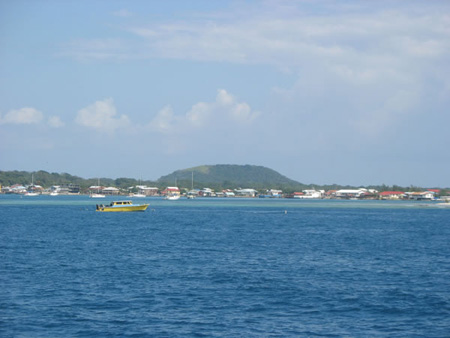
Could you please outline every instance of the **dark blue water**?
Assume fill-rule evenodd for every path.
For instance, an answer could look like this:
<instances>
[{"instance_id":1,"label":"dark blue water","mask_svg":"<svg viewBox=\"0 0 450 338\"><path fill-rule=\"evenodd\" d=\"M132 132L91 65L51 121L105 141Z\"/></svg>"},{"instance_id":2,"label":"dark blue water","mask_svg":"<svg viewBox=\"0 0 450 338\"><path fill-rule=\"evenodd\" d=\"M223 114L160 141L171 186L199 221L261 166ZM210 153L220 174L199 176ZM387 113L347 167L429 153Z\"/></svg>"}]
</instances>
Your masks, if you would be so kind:
<instances>
[{"instance_id":1,"label":"dark blue water","mask_svg":"<svg viewBox=\"0 0 450 338\"><path fill-rule=\"evenodd\" d=\"M95 213L95 202L85 197L0 197L0 337L122 337L126 336L189 337L213 336L224 337L294 336L353 337L450 337L450 209L432 204L393 202L255 200L207 199L168 201L149 199L151 206L145 213Z\"/></svg>"}]
</instances>

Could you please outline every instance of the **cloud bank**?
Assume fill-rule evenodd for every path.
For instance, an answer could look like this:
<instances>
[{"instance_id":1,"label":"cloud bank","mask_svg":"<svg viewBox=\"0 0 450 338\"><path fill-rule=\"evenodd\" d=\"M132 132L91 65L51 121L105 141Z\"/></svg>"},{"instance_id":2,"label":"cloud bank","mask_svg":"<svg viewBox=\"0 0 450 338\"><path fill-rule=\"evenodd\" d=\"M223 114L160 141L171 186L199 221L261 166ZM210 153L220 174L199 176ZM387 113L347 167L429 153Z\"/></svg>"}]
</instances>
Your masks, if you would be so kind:
<instances>
[{"instance_id":1,"label":"cloud bank","mask_svg":"<svg viewBox=\"0 0 450 338\"><path fill-rule=\"evenodd\" d=\"M381 67L387 65L399 65L397 61L406 59L413 61L440 59L449 55L450 17L442 8L442 3L431 2L427 3L410 1L407 6L397 7L395 3L384 2L380 5L370 3L351 1L353 7L341 5L328 1L317 1L313 10L303 1L283 2L268 2L259 2L260 6L232 9L219 15L217 13L205 14L199 18L194 16L195 20L175 20L162 22L154 21L120 27L130 33L130 39L111 37L104 39L80 39L66 52L74 52L78 57L84 53L86 58L99 54L112 58L168 58L188 60L259 64L270 64L279 67L303 67L306 63L314 64L329 62L331 68L346 66L353 70L353 76L359 76L366 79L377 74L370 72L367 67Z\"/></svg>"},{"instance_id":2,"label":"cloud bank","mask_svg":"<svg viewBox=\"0 0 450 338\"><path fill-rule=\"evenodd\" d=\"M2 118L0 115L0 124L37 124L42 121L44 117L43 113L38 110L34 108L29 107L25 107L17 110L12 110L8 112Z\"/></svg>"},{"instance_id":3,"label":"cloud bank","mask_svg":"<svg viewBox=\"0 0 450 338\"><path fill-rule=\"evenodd\" d=\"M26 107L18 109L11 110L4 115L5 116L0 115L0 125L14 125L18 126L23 125L37 125L43 123L45 119L45 117L43 113L35 108L31 107ZM59 116L50 116L47 121L47 125L53 128L59 128L64 127L65 123L61 119Z\"/></svg>"},{"instance_id":4,"label":"cloud bank","mask_svg":"<svg viewBox=\"0 0 450 338\"><path fill-rule=\"evenodd\" d=\"M112 97L104 100L96 102L78 111L75 120L76 123L84 127L90 128L100 132L111 133L119 129L128 127L130 125L130 121L127 115L116 116L117 114L115 106Z\"/></svg>"},{"instance_id":5,"label":"cloud bank","mask_svg":"<svg viewBox=\"0 0 450 338\"><path fill-rule=\"evenodd\" d=\"M132 24L128 22L120 27L120 33L127 32L129 37L109 37L105 39L77 40L66 53L84 59L167 59L247 65L263 65L296 75L297 81L289 87L273 88L275 107L288 122L292 111L297 111L300 118L289 123L300 127L310 124L313 111L335 129L342 128L374 138L383 136L395 125L400 125L425 109L429 103L425 97L435 97L436 110L440 110L450 96L450 79L441 69L447 69L450 58L450 3L410 1L402 3L385 1L373 2L350 1L345 3L333 1L262 1L252 4L242 4L220 12L203 13L193 19L156 21L142 19ZM212 115L219 116L220 97L215 104L197 103L185 117L176 116L168 106L161 112L152 125L156 131L167 132L182 124L191 127L207 124ZM244 103L227 112L239 122L254 118Z\"/></svg>"},{"instance_id":6,"label":"cloud bank","mask_svg":"<svg viewBox=\"0 0 450 338\"><path fill-rule=\"evenodd\" d=\"M261 114L257 111L253 111L248 103L238 101L237 98L223 89L219 89L215 101L211 102L199 102L193 105L190 110L183 115L175 115L171 107L167 106L158 112L155 118L148 125L148 129L164 134L184 134L194 132L200 130L209 131L226 128L237 128L240 126L248 126Z\"/></svg>"}]
</instances>

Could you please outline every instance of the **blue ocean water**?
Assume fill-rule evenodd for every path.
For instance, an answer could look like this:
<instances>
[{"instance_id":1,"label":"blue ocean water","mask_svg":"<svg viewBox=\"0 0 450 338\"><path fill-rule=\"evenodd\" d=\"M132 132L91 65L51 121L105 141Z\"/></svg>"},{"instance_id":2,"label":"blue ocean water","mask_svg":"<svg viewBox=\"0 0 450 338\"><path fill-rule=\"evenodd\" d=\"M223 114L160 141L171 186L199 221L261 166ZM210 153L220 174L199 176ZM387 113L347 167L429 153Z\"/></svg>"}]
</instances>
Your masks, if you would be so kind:
<instances>
[{"instance_id":1,"label":"blue ocean water","mask_svg":"<svg viewBox=\"0 0 450 338\"><path fill-rule=\"evenodd\" d=\"M450 337L450 208L438 207L435 203L368 201L310 201L275 199L203 199L170 201L154 198L145 199L152 205L143 213L95 213L95 201L83 196L51 196L24 197L0 195L0 336L5 337L259 337Z\"/></svg>"}]
</instances>

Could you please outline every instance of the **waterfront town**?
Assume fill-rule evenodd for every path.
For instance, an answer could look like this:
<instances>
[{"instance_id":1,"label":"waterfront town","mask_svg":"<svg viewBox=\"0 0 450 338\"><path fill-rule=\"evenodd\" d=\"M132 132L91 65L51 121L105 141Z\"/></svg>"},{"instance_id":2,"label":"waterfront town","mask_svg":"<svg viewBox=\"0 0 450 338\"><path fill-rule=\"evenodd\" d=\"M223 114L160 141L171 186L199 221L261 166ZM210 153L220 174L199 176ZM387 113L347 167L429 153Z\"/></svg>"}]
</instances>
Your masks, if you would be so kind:
<instances>
[{"instance_id":1,"label":"waterfront town","mask_svg":"<svg viewBox=\"0 0 450 338\"><path fill-rule=\"evenodd\" d=\"M111 186L103 186L99 185L91 186L83 192L78 184L57 185L46 188L36 184L26 185L15 184L10 186L0 186L2 194L16 194L26 196L48 195L52 196L65 195L78 195L83 194L98 198L110 196L148 197L155 196L165 197L170 196L192 198L200 197L235 198L281 198L304 199L356 199L361 200L365 199L378 200L441 200L450 201L450 196L441 196L441 189L429 189L425 191L384 191L380 192L376 190L363 188L353 189L329 190L328 191L311 189L290 193L285 193L281 190L273 189L268 189L263 191L250 188L240 189L226 189L219 191L215 191L209 188L197 189L184 189L177 187L167 187L163 189L156 187L150 187L143 185L132 186L127 189L121 189Z\"/></svg>"}]
</instances>

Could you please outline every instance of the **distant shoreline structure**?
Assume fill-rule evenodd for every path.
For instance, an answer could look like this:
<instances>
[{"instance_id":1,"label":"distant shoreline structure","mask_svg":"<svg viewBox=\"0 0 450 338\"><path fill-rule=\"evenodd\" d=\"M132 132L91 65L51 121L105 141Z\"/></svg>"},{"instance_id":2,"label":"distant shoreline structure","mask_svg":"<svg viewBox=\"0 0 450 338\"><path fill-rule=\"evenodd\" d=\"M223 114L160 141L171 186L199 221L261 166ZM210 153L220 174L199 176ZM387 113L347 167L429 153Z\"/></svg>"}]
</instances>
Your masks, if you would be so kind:
<instances>
[{"instance_id":1,"label":"distant shoreline structure","mask_svg":"<svg viewBox=\"0 0 450 338\"><path fill-rule=\"evenodd\" d=\"M0 183L1 193L14 193L23 194L28 193L30 197L36 194L48 194L52 196L84 194L88 195L97 194L108 196L126 195L131 197L160 196L165 196L164 191L175 184L180 191L180 196L218 197L245 197L278 198L315 199L325 198L354 199L402 199L431 200L450 195L450 188L428 187L424 188L413 186L408 187L380 185L361 186L323 185L303 184L288 178L271 169L260 166L250 165L206 165L176 171L155 181L127 178L110 179L106 178L94 178L86 179L65 173L50 173L42 170L33 172L21 171L0 171ZM194 174L196 189L194 189L193 178Z\"/></svg>"},{"instance_id":2,"label":"distant shoreline structure","mask_svg":"<svg viewBox=\"0 0 450 338\"><path fill-rule=\"evenodd\" d=\"M138 194L123 190L111 187L104 188L96 186L92 188L101 193L96 195L97 198L104 199L108 197L125 197L133 199L139 197L139 198L154 197L161 197L168 200L177 200L182 197L188 199L195 197L206 198L231 198L286 199L311 200L337 199L340 200L389 200L444 201L450 204L450 196L441 196L437 190L433 191L415 192L388 191L380 192L363 188L357 189L351 189L331 190L327 191L321 190L304 190L300 192L288 193L284 193L280 190L271 189L263 192L253 189L242 189L215 191L209 188L188 190L187 188L181 190L176 187L169 187L163 190L159 189L155 187L137 186ZM30 198L38 196L80 196L93 197L92 192L70 191L64 188L58 186L58 190L54 190L55 186L53 186L49 189L45 189L39 186L28 186L12 185L14 186L1 187L1 194L10 195L20 195ZM173 198L174 190L177 190L177 198ZM72 185L71 189L79 189L79 187Z\"/></svg>"}]
</instances>

